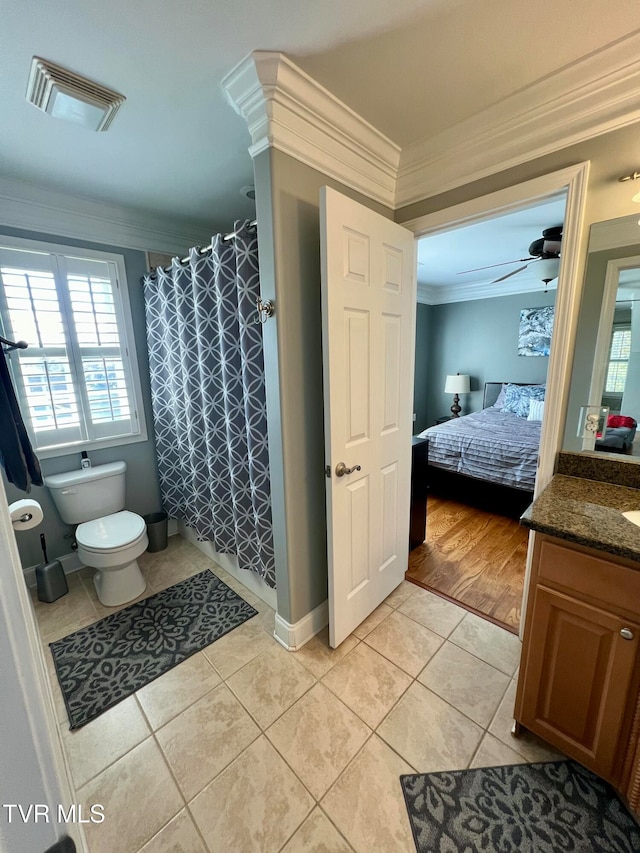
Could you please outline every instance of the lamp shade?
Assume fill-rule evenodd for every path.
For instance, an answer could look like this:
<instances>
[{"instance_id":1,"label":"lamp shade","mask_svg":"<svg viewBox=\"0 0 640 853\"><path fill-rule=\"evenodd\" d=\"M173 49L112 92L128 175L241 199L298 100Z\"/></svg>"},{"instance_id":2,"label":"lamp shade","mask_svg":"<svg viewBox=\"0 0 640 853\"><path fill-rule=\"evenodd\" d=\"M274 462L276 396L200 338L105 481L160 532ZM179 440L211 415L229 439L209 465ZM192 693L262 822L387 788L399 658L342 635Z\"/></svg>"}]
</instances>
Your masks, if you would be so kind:
<instances>
[{"instance_id":1,"label":"lamp shade","mask_svg":"<svg viewBox=\"0 0 640 853\"><path fill-rule=\"evenodd\" d=\"M544 258L532 265L531 268L534 272L537 278L543 281L550 281L554 279L558 276L560 262L558 258Z\"/></svg>"},{"instance_id":2,"label":"lamp shade","mask_svg":"<svg viewBox=\"0 0 640 853\"><path fill-rule=\"evenodd\" d=\"M454 375L447 375L444 392L450 394L462 394L470 392L470 375L465 375L458 374Z\"/></svg>"}]
</instances>

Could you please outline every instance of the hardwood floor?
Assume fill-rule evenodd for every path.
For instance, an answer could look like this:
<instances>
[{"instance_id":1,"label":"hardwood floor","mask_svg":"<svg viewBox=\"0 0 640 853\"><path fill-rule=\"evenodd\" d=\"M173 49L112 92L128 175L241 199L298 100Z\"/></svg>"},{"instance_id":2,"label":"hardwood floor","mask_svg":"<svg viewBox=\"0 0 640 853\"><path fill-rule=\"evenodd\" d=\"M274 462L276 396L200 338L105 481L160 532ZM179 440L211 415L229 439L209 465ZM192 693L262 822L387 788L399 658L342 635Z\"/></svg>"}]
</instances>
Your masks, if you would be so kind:
<instances>
[{"instance_id":1,"label":"hardwood floor","mask_svg":"<svg viewBox=\"0 0 640 853\"><path fill-rule=\"evenodd\" d=\"M528 536L528 530L521 527L517 521L443 498L430 495L427 507L427 538L422 545L410 552L407 579L438 593L499 624L517 634L520 620Z\"/></svg>"}]
</instances>

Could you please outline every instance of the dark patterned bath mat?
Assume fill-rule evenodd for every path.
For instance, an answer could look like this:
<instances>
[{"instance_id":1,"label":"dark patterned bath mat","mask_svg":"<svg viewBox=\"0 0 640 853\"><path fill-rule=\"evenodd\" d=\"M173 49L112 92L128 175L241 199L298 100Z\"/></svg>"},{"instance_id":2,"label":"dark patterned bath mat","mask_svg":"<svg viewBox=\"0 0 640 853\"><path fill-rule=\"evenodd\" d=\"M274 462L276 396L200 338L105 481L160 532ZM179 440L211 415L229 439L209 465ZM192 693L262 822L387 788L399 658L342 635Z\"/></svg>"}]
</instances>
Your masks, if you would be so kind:
<instances>
[{"instance_id":1,"label":"dark patterned bath mat","mask_svg":"<svg viewBox=\"0 0 640 853\"><path fill-rule=\"evenodd\" d=\"M561 850L581 853L637 853L640 849L640 831L637 823L608 784L572 760L404 776L400 777L415 842L418 853L445 851L449 853L554 853Z\"/></svg>"},{"instance_id":2,"label":"dark patterned bath mat","mask_svg":"<svg viewBox=\"0 0 640 853\"><path fill-rule=\"evenodd\" d=\"M71 729L79 728L128 696L257 614L256 610L208 570L202 572L109 616L50 645L59 681L67 708Z\"/></svg>"}]
</instances>

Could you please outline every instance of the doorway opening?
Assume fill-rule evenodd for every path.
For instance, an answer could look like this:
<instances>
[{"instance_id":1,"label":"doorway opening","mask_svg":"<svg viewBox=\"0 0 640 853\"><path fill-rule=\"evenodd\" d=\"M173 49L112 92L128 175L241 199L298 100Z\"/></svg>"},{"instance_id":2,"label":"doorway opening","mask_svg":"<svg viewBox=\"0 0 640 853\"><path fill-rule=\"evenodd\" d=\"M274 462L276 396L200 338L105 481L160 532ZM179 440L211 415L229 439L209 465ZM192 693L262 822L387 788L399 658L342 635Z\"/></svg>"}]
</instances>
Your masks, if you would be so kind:
<instances>
[{"instance_id":1,"label":"doorway opening","mask_svg":"<svg viewBox=\"0 0 640 853\"><path fill-rule=\"evenodd\" d=\"M488 209L472 222L441 229L418 239L418 310L416 339L415 434L428 442L426 531L424 542L410 552L407 579L515 633L520 631L529 535L517 520L532 500L535 489L547 389L551 341L568 192L566 187L547 195L522 200L507 210ZM456 400L450 391L461 388Z\"/></svg>"}]
</instances>

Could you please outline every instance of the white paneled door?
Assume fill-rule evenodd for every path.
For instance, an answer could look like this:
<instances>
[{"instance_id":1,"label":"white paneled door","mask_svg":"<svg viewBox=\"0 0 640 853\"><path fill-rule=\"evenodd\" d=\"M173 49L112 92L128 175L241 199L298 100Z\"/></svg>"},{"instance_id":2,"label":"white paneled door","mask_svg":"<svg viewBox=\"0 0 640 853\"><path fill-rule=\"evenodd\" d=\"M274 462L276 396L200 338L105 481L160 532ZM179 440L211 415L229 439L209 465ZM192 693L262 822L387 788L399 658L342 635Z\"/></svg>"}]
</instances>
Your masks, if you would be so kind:
<instances>
[{"instance_id":1,"label":"white paneled door","mask_svg":"<svg viewBox=\"0 0 640 853\"><path fill-rule=\"evenodd\" d=\"M415 239L413 233L326 186L320 194L321 228L324 394L329 586L330 645L336 648L385 598L404 579L408 557L416 292Z\"/></svg>"}]
</instances>

